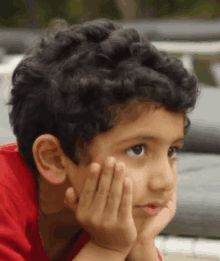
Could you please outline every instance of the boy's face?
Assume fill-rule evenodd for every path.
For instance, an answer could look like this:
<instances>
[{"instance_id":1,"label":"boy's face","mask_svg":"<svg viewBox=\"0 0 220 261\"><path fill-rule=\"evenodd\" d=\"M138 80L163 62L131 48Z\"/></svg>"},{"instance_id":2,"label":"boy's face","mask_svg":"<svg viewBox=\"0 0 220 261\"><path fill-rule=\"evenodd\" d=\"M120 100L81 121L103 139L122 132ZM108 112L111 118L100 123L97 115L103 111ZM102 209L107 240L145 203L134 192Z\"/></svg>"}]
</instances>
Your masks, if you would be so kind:
<instances>
[{"instance_id":1,"label":"boy's face","mask_svg":"<svg viewBox=\"0 0 220 261\"><path fill-rule=\"evenodd\" d=\"M184 135L184 124L185 116L180 113L172 113L162 108L156 110L152 108L141 113L137 119L128 121L125 114L124 120L120 121L115 127L108 132L99 134L95 137L89 149L92 158L92 162L97 162L102 165L108 156L114 157L118 161L125 162L125 173L129 176L133 183L133 215L134 219L139 219L146 218L146 214L140 206L144 206L154 202L158 202L164 205L170 200L173 193L176 188L177 177L176 158L176 149L182 146ZM79 197L81 192L87 175L89 166L80 165L76 174L70 175L76 191ZM136 116L130 113L131 118Z\"/></svg>"}]
</instances>

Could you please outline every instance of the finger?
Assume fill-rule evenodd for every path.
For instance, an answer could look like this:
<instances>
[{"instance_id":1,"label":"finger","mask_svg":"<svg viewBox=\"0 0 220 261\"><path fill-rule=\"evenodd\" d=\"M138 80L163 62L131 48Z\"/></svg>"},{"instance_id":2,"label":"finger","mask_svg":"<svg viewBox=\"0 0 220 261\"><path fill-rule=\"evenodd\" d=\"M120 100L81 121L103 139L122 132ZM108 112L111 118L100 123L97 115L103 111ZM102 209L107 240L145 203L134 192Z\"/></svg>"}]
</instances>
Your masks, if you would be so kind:
<instances>
[{"instance_id":1,"label":"finger","mask_svg":"<svg viewBox=\"0 0 220 261\"><path fill-rule=\"evenodd\" d=\"M77 202L77 197L74 191L73 187L69 187L66 191L65 196L66 199L69 203L74 204Z\"/></svg>"},{"instance_id":2,"label":"finger","mask_svg":"<svg viewBox=\"0 0 220 261\"><path fill-rule=\"evenodd\" d=\"M121 200L123 191L123 184L125 176L124 171L125 164L122 162L118 163L117 162L114 175L108 198L106 209L106 215L111 219L116 219L118 214L118 210L120 205Z\"/></svg>"},{"instance_id":3,"label":"finger","mask_svg":"<svg viewBox=\"0 0 220 261\"><path fill-rule=\"evenodd\" d=\"M64 202L69 208L75 212L77 208L77 203L78 203L76 194L75 193L73 188L71 187L69 187L66 191L65 195Z\"/></svg>"},{"instance_id":4,"label":"finger","mask_svg":"<svg viewBox=\"0 0 220 261\"><path fill-rule=\"evenodd\" d=\"M98 184L98 189L95 196L94 202L92 206L92 211L96 211L96 215L102 214L105 208L112 180L112 178L115 166L115 159L112 157L108 157L104 164L100 179L99 186Z\"/></svg>"},{"instance_id":5,"label":"finger","mask_svg":"<svg viewBox=\"0 0 220 261\"><path fill-rule=\"evenodd\" d=\"M92 163L89 170L88 176L86 180L80 196L79 202L79 206L80 208L89 209L91 206L95 195L98 182L101 169L100 165L97 163Z\"/></svg>"},{"instance_id":6,"label":"finger","mask_svg":"<svg viewBox=\"0 0 220 261\"><path fill-rule=\"evenodd\" d=\"M125 220L125 218L131 218L132 216L132 182L130 178L129 177L125 177L123 185L123 191L122 196L121 203L119 207L119 217L120 219Z\"/></svg>"}]
</instances>

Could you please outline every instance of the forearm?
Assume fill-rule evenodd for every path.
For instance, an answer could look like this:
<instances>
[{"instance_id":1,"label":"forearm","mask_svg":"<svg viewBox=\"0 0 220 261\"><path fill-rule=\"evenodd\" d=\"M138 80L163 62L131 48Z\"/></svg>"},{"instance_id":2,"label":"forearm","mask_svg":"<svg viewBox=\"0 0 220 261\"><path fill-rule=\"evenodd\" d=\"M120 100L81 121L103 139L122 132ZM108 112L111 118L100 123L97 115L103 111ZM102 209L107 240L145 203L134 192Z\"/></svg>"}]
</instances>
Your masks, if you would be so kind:
<instances>
[{"instance_id":1,"label":"forearm","mask_svg":"<svg viewBox=\"0 0 220 261\"><path fill-rule=\"evenodd\" d=\"M126 259L127 253L123 254L118 252L102 248L90 242L88 242L85 246L72 261L123 261Z\"/></svg>"}]
</instances>

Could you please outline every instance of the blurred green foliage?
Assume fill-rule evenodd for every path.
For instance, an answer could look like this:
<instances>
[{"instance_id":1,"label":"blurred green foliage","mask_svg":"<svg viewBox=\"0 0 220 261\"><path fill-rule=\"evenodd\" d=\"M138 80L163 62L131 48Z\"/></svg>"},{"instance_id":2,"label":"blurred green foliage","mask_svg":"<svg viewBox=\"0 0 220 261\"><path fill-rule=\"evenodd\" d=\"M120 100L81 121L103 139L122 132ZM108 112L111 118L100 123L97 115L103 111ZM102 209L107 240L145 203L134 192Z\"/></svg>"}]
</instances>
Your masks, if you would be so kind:
<instances>
[{"instance_id":1,"label":"blurred green foliage","mask_svg":"<svg viewBox=\"0 0 220 261\"><path fill-rule=\"evenodd\" d=\"M62 18L72 24L73 23L82 22L100 17L102 17L119 20L123 18L122 13L119 7L114 0L64 0L60 1L46 0L8 0L4 2L4 8L0 8L0 27L19 28L38 28L47 27L50 21L55 18Z\"/></svg>"},{"instance_id":2,"label":"blurred green foliage","mask_svg":"<svg viewBox=\"0 0 220 261\"><path fill-rule=\"evenodd\" d=\"M129 7L137 11L133 12L131 19L139 19L173 17L178 18L178 17L201 18L215 18L220 16L220 2L216 0L201 0L197 1L185 0L64 0L60 1L48 0L6 0L0 11L0 27L31 28L38 28L47 27L51 19L56 18L63 18L70 23L82 22L100 17L103 17L117 20L121 20L127 17L125 12L128 12Z\"/></svg>"}]
</instances>

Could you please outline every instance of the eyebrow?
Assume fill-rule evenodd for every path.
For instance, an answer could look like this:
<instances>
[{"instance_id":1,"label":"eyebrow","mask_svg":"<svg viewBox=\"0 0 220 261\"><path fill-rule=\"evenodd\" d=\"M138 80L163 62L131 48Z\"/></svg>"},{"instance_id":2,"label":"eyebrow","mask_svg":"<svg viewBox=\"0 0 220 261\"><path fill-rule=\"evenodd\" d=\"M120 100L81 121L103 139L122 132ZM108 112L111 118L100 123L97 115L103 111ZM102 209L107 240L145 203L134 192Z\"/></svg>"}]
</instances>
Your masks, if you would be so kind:
<instances>
[{"instance_id":1,"label":"eyebrow","mask_svg":"<svg viewBox=\"0 0 220 261\"><path fill-rule=\"evenodd\" d=\"M138 140L153 141L157 141L161 139L159 138L158 137L149 135L150 136L144 135L138 135L140 136L131 137L118 142L118 144L119 144L132 141L133 140ZM183 136L179 137L171 143L174 143L179 142L183 143L185 139L185 137L181 137Z\"/></svg>"}]
</instances>

